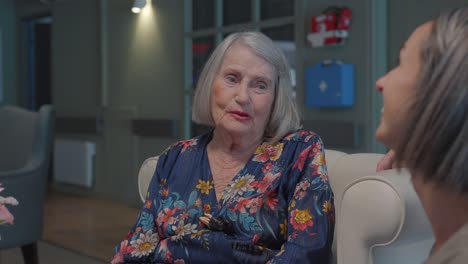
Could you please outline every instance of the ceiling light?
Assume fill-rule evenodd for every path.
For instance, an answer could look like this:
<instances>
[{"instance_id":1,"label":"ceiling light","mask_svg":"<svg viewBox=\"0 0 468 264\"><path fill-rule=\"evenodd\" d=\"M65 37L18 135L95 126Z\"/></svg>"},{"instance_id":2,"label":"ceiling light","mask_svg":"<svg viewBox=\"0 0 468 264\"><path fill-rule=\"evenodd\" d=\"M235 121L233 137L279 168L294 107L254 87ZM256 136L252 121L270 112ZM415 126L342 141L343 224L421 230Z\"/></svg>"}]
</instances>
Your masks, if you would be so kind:
<instances>
[{"instance_id":1,"label":"ceiling light","mask_svg":"<svg viewBox=\"0 0 468 264\"><path fill-rule=\"evenodd\" d=\"M144 8L146 4L146 0L135 0L133 5L132 9L131 9L133 13L140 13L143 8Z\"/></svg>"}]
</instances>

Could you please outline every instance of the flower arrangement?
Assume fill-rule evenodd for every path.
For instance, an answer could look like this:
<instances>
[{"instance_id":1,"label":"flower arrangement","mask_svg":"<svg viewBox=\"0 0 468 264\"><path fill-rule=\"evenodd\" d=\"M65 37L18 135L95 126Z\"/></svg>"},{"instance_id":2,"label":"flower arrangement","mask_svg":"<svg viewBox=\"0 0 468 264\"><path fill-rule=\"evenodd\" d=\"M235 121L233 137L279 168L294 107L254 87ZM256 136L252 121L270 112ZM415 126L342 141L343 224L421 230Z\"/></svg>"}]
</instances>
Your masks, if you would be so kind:
<instances>
[{"instance_id":1,"label":"flower arrangement","mask_svg":"<svg viewBox=\"0 0 468 264\"><path fill-rule=\"evenodd\" d=\"M14 217L10 212L6 206L6 205L10 205L15 206L19 204L17 200L13 197L9 196L10 197L6 197L0 196L0 225L8 224L12 225L14 220ZM2 184L0 183L0 191L1 193L4 189L5 188L1 187Z\"/></svg>"}]
</instances>

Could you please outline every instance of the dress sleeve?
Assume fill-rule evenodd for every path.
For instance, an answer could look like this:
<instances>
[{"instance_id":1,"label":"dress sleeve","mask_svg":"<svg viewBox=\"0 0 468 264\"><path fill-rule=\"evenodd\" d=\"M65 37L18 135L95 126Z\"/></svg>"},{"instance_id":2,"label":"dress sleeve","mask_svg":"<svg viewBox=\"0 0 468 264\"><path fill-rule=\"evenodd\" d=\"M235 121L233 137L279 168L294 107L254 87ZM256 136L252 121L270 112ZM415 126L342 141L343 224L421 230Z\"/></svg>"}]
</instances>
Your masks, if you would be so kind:
<instances>
[{"instance_id":1,"label":"dress sleeve","mask_svg":"<svg viewBox=\"0 0 468 264\"><path fill-rule=\"evenodd\" d=\"M307 145L301 152L293 164L291 174L298 173L299 177L293 194L290 196L287 221L283 224L286 241L282 246L280 252L271 259L268 263L330 263L331 257L331 247L333 239L334 227L334 215L333 194L329 184L323 151L323 144L321 140L318 136L314 136Z\"/></svg>"},{"instance_id":2,"label":"dress sleeve","mask_svg":"<svg viewBox=\"0 0 468 264\"><path fill-rule=\"evenodd\" d=\"M144 205L141 209L136 222L124 239L115 248L114 256L111 263L150 263L155 249L158 246L160 239L157 228L154 221L157 217L156 212L157 212L156 207L157 206L161 183L160 170L161 164L165 163L167 159L166 151L159 157L158 164L149 185Z\"/></svg>"}]
</instances>

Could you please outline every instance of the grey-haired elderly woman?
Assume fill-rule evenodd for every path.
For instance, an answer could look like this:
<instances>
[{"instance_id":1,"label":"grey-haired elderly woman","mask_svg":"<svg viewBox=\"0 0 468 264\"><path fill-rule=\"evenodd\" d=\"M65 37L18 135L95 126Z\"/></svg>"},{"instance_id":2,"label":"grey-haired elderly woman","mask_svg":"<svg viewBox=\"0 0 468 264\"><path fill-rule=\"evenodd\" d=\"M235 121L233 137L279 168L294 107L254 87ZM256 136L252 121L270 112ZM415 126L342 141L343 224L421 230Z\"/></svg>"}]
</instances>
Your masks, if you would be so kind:
<instances>
[{"instance_id":1,"label":"grey-haired elderly woman","mask_svg":"<svg viewBox=\"0 0 468 264\"><path fill-rule=\"evenodd\" d=\"M412 182L430 221L435 237L435 242L426 264L464 264L468 263L468 8L464 7L446 12L417 28L408 39L400 52L400 63L387 74L377 81L377 89L383 94L384 110L375 136L392 150L390 160L395 159L397 167L405 166L411 171Z\"/></svg>"},{"instance_id":2,"label":"grey-haired elderly woman","mask_svg":"<svg viewBox=\"0 0 468 264\"><path fill-rule=\"evenodd\" d=\"M231 34L216 48L203 69L198 83L194 100L192 121L213 127L211 132L191 139L177 142L161 154L148 190L146 202L140 213L136 223L127 236L117 247L113 263L131 262L176 263L329 263L334 229L333 196L327 176L323 144L319 136L313 132L300 129L300 118L293 98L288 64L283 54L267 36L256 32L244 32Z\"/></svg>"}]
</instances>

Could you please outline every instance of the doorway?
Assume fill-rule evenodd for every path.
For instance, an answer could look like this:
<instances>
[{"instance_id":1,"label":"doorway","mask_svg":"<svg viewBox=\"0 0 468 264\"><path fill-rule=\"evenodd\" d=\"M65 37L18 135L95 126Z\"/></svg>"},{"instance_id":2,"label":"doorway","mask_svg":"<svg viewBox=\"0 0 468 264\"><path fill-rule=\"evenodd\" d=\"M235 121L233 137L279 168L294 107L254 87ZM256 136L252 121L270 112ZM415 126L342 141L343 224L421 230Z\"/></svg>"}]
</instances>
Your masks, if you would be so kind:
<instances>
[{"instance_id":1,"label":"doorway","mask_svg":"<svg viewBox=\"0 0 468 264\"><path fill-rule=\"evenodd\" d=\"M24 20L25 38L26 71L26 79L23 86L23 91L21 101L24 107L31 110L36 111L44 104L52 104L53 100L52 99L51 87L52 83L51 56L51 37L52 15L43 16Z\"/></svg>"},{"instance_id":2,"label":"doorway","mask_svg":"<svg viewBox=\"0 0 468 264\"><path fill-rule=\"evenodd\" d=\"M37 17L24 19L22 24L23 30L23 40L22 47L24 47L22 52L24 65L22 75L25 80L20 82L21 91L19 101L22 106L32 111L38 111L42 105L53 103L52 94L51 45L51 39L52 15L45 15ZM53 180L53 158L51 158L49 166L48 181L50 184Z\"/></svg>"}]
</instances>

